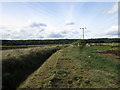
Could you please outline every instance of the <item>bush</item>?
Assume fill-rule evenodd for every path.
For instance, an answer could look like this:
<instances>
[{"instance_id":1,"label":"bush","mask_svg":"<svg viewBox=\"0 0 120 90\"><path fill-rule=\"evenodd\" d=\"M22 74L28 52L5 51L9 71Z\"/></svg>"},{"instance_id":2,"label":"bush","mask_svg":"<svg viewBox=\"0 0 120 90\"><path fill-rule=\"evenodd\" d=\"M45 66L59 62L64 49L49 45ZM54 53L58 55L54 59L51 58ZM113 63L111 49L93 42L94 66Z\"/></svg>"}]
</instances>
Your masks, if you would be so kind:
<instances>
[{"instance_id":1,"label":"bush","mask_svg":"<svg viewBox=\"0 0 120 90\"><path fill-rule=\"evenodd\" d=\"M79 40L75 42L74 41L73 45L78 46L78 44L80 48L84 48L86 44L86 41L84 40Z\"/></svg>"}]
</instances>

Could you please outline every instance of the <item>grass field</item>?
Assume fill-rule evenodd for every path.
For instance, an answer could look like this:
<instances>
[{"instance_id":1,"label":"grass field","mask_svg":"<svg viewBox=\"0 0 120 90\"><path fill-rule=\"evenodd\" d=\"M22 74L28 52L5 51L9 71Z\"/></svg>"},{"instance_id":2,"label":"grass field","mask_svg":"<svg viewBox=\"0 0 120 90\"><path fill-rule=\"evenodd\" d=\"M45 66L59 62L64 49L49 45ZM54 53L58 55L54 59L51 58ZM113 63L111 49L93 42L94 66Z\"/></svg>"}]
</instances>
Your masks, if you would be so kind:
<instances>
[{"instance_id":1,"label":"grass field","mask_svg":"<svg viewBox=\"0 0 120 90\"><path fill-rule=\"evenodd\" d=\"M27 78L27 80L23 81L25 82L20 84L19 88L118 88L119 84L118 78L119 72L118 73L120 63L119 63L118 59L114 58L108 58L106 54L106 56L99 55L93 51L100 50L114 50L112 51L118 50L117 47L100 45L102 46L93 46L82 48L82 49L78 47L74 46L70 46L66 48L62 49L54 54L39 68ZM111 53L112 56L116 54ZM115 57L117 57L116 55ZM117 59L117 63L116 61Z\"/></svg>"}]
</instances>

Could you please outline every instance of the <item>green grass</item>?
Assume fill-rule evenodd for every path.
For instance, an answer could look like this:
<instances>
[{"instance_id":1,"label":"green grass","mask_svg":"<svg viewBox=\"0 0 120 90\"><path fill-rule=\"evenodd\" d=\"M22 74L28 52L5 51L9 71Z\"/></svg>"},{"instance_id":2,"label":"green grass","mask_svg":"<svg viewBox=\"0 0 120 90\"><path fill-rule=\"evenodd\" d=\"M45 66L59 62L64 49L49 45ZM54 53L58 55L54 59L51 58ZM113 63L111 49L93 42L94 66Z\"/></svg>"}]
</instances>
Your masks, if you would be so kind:
<instances>
[{"instance_id":1,"label":"green grass","mask_svg":"<svg viewBox=\"0 0 120 90\"><path fill-rule=\"evenodd\" d=\"M112 46L90 46L92 47L87 47L81 50L79 47L74 48L73 47L71 51L72 51L69 55L68 53L68 57L74 58L76 60L82 60L82 62L84 65L88 64L86 65L90 68L95 68L96 67L98 69L106 71L113 73L117 73L118 63L114 62L114 60L111 60L104 57L98 56L93 53L91 53L95 50L103 50L114 49L110 47Z\"/></svg>"},{"instance_id":2,"label":"green grass","mask_svg":"<svg viewBox=\"0 0 120 90\"><path fill-rule=\"evenodd\" d=\"M111 74L107 76L105 74L97 72L94 74L96 74L95 81L98 81L96 82L104 86L105 88L105 86L109 86L109 82L111 80L115 83L114 84L113 87L117 87L116 83L114 82L117 82L117 79L116 79L118 75L118 69L119 71L118 67L120 64L119 64L113 60L112 59L108 59L104 57L95 55L94 53L91 53L95 50L105 50L114 49L110 47L112 46L93 46L86 48L82 51L81 60L83 60L88 63L84 66L87 68L95 70L104 71L104 73L109 73ZM109 81L107 82L105 82L102 80L106 79L106 81ZM114 75L114 77L112 76L111 75ZM89 56L91 57L88 57ZM113 78L110 78L111 77Z\"/></svg>"},{"instance_id":3,"label":"green grass","mask_svg":"<svg viewBox=\"0 0 120 90\"><path fill-rule=\"evenodd\" d=\"M111 46L90 46L92 47L85 48L85 49L82 53L85 55L83 57L87 59L88 61L89 59L88 64L88 66L92 68L96 67L98 69L106 71L113 73L117 73L118 71L117 70L118 66L117 68L118 64L119 63L114 62L114 60L110 60L104 57L98 56L92 53L94 50L106 50L111 49ZM89 56L91 57L88 57Z\"/></svg>"},{"instance_id":4,"label":"green grass","mask_svg":"<svg viewBox=\"0 0 120 90\"><path fill-rule=\"evenodd\" d=\"M78 47L70 47L69 50L70 51L72 52L70 53L66 53L66 57L69 58L73 58L71 59L77 60L81 62L81 66L79 67L81 67L86 71L84 72L89 72L91 75L91 82L93 82L97 84L98 86L96 86L97 88L100 84L100 87L118 87L118 82L117 77L118 79L118 73L119 73L118 71L120 68L118 67L120 64L119 64L113 60L111 59L106 58L101 56L98 56L93 53L94 50L102 50L117 49L119 49L115 47L114 49L112 46L103 45L99 46L95 46L85 47L82 49ZM112 81L112 83L109 82ZM65 51L67 52L67 50ZM93 76L94 74L94 78ZM107 75L108 74L110 75Z\"/></svg>"}]
</instances>

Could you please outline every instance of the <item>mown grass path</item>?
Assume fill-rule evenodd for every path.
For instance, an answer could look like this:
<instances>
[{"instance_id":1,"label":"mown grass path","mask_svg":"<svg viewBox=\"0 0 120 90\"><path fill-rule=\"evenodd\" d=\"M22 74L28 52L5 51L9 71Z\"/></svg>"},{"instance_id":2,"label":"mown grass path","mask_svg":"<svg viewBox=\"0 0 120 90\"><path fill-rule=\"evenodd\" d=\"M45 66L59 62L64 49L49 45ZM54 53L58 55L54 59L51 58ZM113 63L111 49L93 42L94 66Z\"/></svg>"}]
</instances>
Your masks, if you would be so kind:
<instances>
[{"instance_id":1,"label":"mown grass path","mask_svg":"<svg viewBox=\"0 0 120 90\"><path fill-rule=\"evenodd\" d=\"M19 88L97 88L117 88L118 86L118 65L120 65L113 60L112 60L104 58L105 57L98 56L92 53L94 50L105 49L103 50L111 49L111 47L109 46L95 46L87 47L83 49L81 49L78 47L71 46L69 47L68 47L58 51L51 56L40 68L28 77L26 81L19 86Z\"/></svg>"}]
</instances>

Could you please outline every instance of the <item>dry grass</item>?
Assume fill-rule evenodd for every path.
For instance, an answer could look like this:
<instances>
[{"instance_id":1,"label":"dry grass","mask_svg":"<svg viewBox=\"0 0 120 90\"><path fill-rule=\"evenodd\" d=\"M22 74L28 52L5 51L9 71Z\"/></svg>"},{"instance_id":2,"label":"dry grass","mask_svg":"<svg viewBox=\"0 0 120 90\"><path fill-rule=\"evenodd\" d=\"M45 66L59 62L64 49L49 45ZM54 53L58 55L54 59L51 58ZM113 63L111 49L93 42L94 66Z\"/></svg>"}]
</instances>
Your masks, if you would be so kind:
<instances>
[{"instance_id":1,"label":"dry grass","mask_svg":"<svg viewBox=\"0 0 120 90\"><path fill-rule=\"evenodd\" d=\"M42 47L31 48L23 49L7 50L3 50L2 53L3 56L2 61L2 78L3 80L2 85L3 89L6 88L17 88L18 85L28 77L28 75L29 75L33 72L39 67L41 66L39 65L42 65L45 60L55 52L61 48L59 47L54 46L48 47L50 46L46 46L41 48Z\"/></svg>"},{"instance_id":2,"label":"dry grass","mask_svg":"<svg viewBox=\"0 0 120 90\"><path fill-rule=\"evenodd\" d=\"M56 47L54 46L45 46L43 47L44 46L40 47L28 48L16 49L6 50L2 50L0 51L2 54L2 60L11 58L15 57L13 58L19 57L23 55L25 55L29 54L33 52L37 52L43 50L49 49L53 47Z\"/></svg>"}]
</instances>

